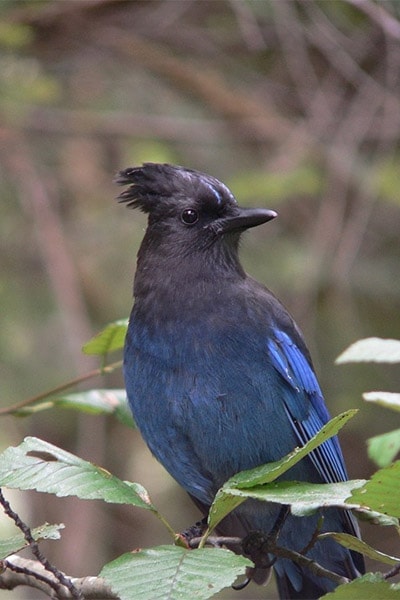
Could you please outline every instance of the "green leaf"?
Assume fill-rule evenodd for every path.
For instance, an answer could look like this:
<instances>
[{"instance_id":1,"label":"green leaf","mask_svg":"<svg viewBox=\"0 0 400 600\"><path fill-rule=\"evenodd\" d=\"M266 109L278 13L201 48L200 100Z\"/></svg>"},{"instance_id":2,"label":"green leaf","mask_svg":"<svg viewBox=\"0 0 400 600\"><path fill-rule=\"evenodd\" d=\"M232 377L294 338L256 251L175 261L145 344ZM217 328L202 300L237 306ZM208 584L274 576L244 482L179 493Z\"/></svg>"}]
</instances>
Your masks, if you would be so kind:
<instances>
[{"instance_id":1,"label":"green leaf","mask_svg":"<svg viewBox=\"0 0 400 600\"><path fill-rule=\"evenodd\" d=\"M363 393L363 399L368 402L373 402L379 405L396 411L400 411L400 393L396 393L380 391L374 391L370 392Z\"/></svg>"},{"instance_id":2,"label":"green leaf","mask_svg":"<svg viewBox=\"0 0 400 600\"><path fill-rule=\"evenodd\" d=\"M215 529L222 519L243 503L247 499L244 497L232 495L225 491L225 486L218 491L210 508L208 516L208 529L206 533L206 537L213 529Z\"/></svg>"},{"instance_id":3,"label":"green leaf","mask_svg":"<svg viewBox=\"0 0 400 600\"><path fill-rule=\"evenodd\" d=\"M122 389L100 389L64 395L38 401L21 408L17 408L8 414L15 414L18 416L24 416L52 408L56 408L73 409L92 414L112 414L123 424L131 427L135 426L134 422L127 404L126 392Z\"/></svg>"},{"instance_id":4,"label":"green leaf","mask_svg":"<svg viewBox=\"0 0 400 600\"><path fill-rule=\"evenodd\" d=\"M251 561L228 550L213 548L190 550L175 546L160 546L155 548L138 551L123 555L103 567L99 577L104 577L111 587L121 600L131 600L135 598L142 600L179 600L192 598L205 599L212 597L220 590L231 585L238 575L244 574L247 566L252 566Z\"/></svg>"},{"instance_id":5,"label":"green leaf","mask_svg":"<svg viewBox=\"0 0 400 600\"><path fill-rule=\"evenodd\" d=\"M246 499L237 497L229 499L227 496L232 496L232 489L247 489L251 487L271 482L276 479L291 468L313 450L328 439L337 434L344 424L358 412L355 408L333 418L314 436L302 447L296 449L278 461L277 461L248 470L242 472L229 479L218 492L210 509L209 514L209 530L214 529L219 522L230 512L242 503Z\"/></svg>"},{"instance_id":6,"label":"green leaf","mask_svg":"<svg viewBox=\"0 0 400 600\"><path fill-rule=\"evenodd\" d=\"M356 503L366 507L371 510L395 517L400 518L400 504L399 500L400 480L400 461L396 461L395 463L374 473L370 480L362 487L353 491L347 501L351 503Z\"/></svg>"},{"instance_id":7,"label":"green leaf","mask_svg":"<svg viewBox=\"0 0 400 600\"><path fill-rule=\"evenodd\" d=\"M368 510L363 506L357 509L357 514L358 520L374 525L379 525L383 527L389 527L393 526L395 527L399 527L399 519L385 514L374 511ZM347 499L346 505L348 501Z\"/></svg>"},{"instance_id":8,"label":"green leaf","mask_svg":"<svg viewBox=\"0 0 400 600\"><path fill-rule=\"evenodd\" d=\"M251 498L262 501L279 503L280 504L290 505L292 513L297 516L306 516L313 513L320 508L337 507L344 509L359 508L357 504L349 505L346 501L351 491L365 485L366 480L354 480L337 483L315 484L315 483L292 481L280 481L258 486L251 487L247 489L225 488L226 494L246 499Z\"/></svg>"},{"instance_id":9,"label":"green leaf","mask_svg":"<svg viewBox=\"0 0 400 600\"><path fill-rule=\"evenodd\" d=\"M373 560L392 566L400 563L400 559L381 552L373 548L363 541L347 533L328 532L318 535L318 539L332 538L337 542L348 549L356 551Z\"/></svg>"},{"instance_id":10,"label":"green leaf","mask_svg":"<svg viewBox=\"0 0 400 600\"><path fill-rule=\"evenodd\" d=\"M258 467L244 471L230 478L224 487L232 487L245 488L273 481L291 468L316 448L329 439L338 433L341 428L353 417L357 414L358 409L352 409L336 416L323 426L321 430L308 441L304 446L296 448L280 460Z\"/></svg>"},{"instance_id":11,"label":"green leaf","mask_svg":"<svg viewBox=\"0 0 400 600\"><path fill-rule=\"evenodd\" d=\"M40 492L53 493L60 497L67 496L76 496L82 499L101 499L107 502L133 505L138 507L157 512L151 502L147 491L139 484L120 480L105 470L40 439L28 437L18 447L9 447L0 456L0 487L15 488L25 490L35 490Z\"/></svg>"},{"instance_id":12,"label":"green leaf","mask_svg":"<svg viewBox=\"0 0 400 600\"><path fill-rule=\"evenodd\" d=\"M387 433L373 437L368 440L368 456L381 468L389 465L400 451L400 429L398 429Z\"/></svg>"},{"instance_id":13,"label":"green leaf","mask_svg":"<svg viewBox=\"0 0 400 600\"><path fill-rule=\"evenodd\" d=\"M0 541L0 561L11 555L20 551L29 545L22 533L20 533L12 537ZM47 523L30 531L35 541L39 542L46 539L60 539L60 535L59 531L65 527L64 524L55 524L51 525Z\"/></svg>"},{"instance_id":14,"label":"green leaf","mask_svg":"<svg viewBox=\"0 0 400 600\"><path fill-rule=\"evenodd\" d=\"M373 337L359 340L348 347L335 361L337 364L341 364L351 362L367 362L390 363L395 363L400 362L400 341L395 339L384 339Z\"/></svg>"},{"instance_id":15,"label":"green leaf","mask_svg":"<svg viewBox=\"0 0 400 600\"><path fill-rule=\"evenodd\" d=\"M400 584L392 584L384 580L382 573L367 573L367 574L348 583L338 586L334 591L323 596L324 599L341 600L400 600Z\"/></svg>"},{"instance_id":16,"label":"green leaf","mask_svg":"<svg viewBox=\"0 0 400 600\"><path fill-rule=\"evenodd\" d=\"M128 319L121 319L107 325L102 331L85 344L82 349L85 354L104 356L113 351L115 351L123 348L128 324Z\"/></svg>"}]
</instances>

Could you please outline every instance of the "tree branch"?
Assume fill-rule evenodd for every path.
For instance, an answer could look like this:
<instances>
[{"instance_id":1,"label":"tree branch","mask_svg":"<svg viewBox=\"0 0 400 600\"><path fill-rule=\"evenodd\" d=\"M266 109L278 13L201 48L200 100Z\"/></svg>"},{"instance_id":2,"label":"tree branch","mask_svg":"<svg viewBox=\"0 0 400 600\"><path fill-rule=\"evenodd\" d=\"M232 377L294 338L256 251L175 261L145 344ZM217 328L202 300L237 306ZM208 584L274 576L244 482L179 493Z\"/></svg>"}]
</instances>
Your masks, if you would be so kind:
<instances>
[{"instance_id":1,"label":"tree branch","mask_svg":"<svg viewBox=\"0 0 400 600\"><path fill-rule=\"evenodd\" d=\"M0 589L9 590L13 590L20 586L26 586L40 590L50 598L65 599L72 599L73 596L70 590L63 586L59 586L56 594L54 590L54 585L59 583L53 574L47 572L43 566L38 561L26 559L16 555L11 555L6 561L2 561L2 565L5 570L0 573ZM92 577L88 576L83 578L69 578L74 586L84 600L117 600L118 596L114 594L104 579L97 577Z\"/></svg>"},{"instance_id":2,"label":"tree branch","mask_svg":"<svg viewBox=\"0 0 400 600\"><path fill-rule=\"evenodd\" d=\"M255 566L271 566L271 560L269 555L273 554L276 557L288 559L301 566L308 569L318 577L323 577L335 582L337 585L349 583L349 579L327 569L312 559L305 556L302 553L279 546L276 542L276 535L266 536L258 532L252 532L245 538L221 536L212 536L207 539L207 544L217 547L224 546L236 548L242 545L243 553L254 562ZM197 547L202 539L200 536L196 538L192 538L189 542L190 547Z\"/></svg>"},{"instance_id":3,"label":"tree branch","mask_svg":"<svg viewBox=\"0 0 400 600\"><path fill-rule=\"evenodd\" d=\"M38 542L34 538L30 528L11 507L0 489L0 502L6 515L13 520L18 529L22 532L32 552L37 559L39 563L47 573L51 573L53 578L47 580L40 574L39 578L42 583L45 581L48 586L58 595L60 587L63 586L68 590L72 598L82 600L82 596L68 577L67 577L53 565L49 561L40 550ZM26 573L19 567L11 570L25 575Z\"/></svg>"}]
</instances>

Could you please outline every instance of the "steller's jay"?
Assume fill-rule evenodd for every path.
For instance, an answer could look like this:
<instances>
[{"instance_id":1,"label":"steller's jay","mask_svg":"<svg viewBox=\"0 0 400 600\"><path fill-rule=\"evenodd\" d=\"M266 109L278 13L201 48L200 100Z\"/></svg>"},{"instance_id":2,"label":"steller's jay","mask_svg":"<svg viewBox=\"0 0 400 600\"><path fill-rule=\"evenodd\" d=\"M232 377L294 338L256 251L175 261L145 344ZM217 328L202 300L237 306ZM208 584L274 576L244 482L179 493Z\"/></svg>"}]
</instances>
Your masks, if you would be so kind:
<instances>
[{"instance_id":1,"label":"steller's jay","mask_svg":"<svg viewBox=\"0 0 400 600\"><path fill-rule=\"evenodd\" d=\"M237 472L279 459L312 437L330 418L301 332L282 304L263 286L245 273L238 259L238 243L243 231L276 218L272 210L241 208L227 187L215 178L193 170L166 164L145 163L142 167L127 168L119 173L116 183L130 186L120 194L119 200L148 214L148 226L138 254L134 288L135 303L131 314L124 352L124 373L129 403L137 424L151 451L206 515L216 493L223 483ZM313 482L338 482L348 479L338 439L333 437L285 474L286 479ZM277 558L273 565L281 598L317 598L334 589L336 584L287 559ZM276 525L282 512L281 505L248 500L221 522L217 532L223 535L246 537L252 530L268 534ZM352 579L364 572L363 557L328 539L313 544L306 555L339 575ZM290 514L279 525L279 546L299 551L307 546L318 526L319 515L297 517ZM347 532L358 536L358 527L350 513L331 508L324 511L323 531ZM258 583L266 582L269 568L256 565L251 577Z\"/></svg>"}]
</instances>

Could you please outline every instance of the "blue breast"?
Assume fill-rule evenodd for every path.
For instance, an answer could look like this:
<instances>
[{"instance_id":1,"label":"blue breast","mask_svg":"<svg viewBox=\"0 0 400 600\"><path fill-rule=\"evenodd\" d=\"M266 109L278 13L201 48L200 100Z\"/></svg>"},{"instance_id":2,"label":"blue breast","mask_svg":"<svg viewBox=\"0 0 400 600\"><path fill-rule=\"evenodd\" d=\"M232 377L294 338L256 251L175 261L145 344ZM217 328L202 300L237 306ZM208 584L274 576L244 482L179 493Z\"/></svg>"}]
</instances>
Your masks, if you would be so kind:
<instances>
[{"instance_id":1,"label":"blue breast","mask_svg":"<svg viewBox=\"0 0 400 600\"><path fill-rule=\"evenodd\" d=\"M147 325L133 309L126 343L124 372L130 405L139 428L151 451L183 488L206 504L210 503L219 487L236 472L278 459L300 444L299 422L304 430L304 436L310 436L329 418L326 409L320 408L313 395L319 390L314 374L299 349L289 344L287 334L279 333L273 338L267 320L255 329L251 320L242 321L240 328L232 326L228 319L217 323L208 323L206 318L200 326L194 322L163 324L162 328ZM290 473L289 477L317 481L325 480L322 455L320 469L308 461ZM336 444L327 447L325 454L332 463L342 465L341 456Z\"/></svg>"}]
</instances>

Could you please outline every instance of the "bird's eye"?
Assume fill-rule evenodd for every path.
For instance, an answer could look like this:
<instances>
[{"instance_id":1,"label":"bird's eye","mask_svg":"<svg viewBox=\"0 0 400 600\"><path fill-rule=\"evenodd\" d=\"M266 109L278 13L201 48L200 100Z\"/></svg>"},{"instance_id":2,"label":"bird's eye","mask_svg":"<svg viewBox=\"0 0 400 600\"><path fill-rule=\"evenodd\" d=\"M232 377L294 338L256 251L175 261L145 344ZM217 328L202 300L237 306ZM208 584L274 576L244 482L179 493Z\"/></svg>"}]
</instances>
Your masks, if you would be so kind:
<instances>
[{"instance_id":1,"label":"bird's eye","mask_svg":"<svg viewBox=\"0 0 400 600\"><path fill-rule=\"evenodd\" d=\"M185 209L181 214L181 219L183 223L187 225L191 225L195 224L198 220L198 214L196 210L192 209Z\"/></svg>"}]
</instances>

